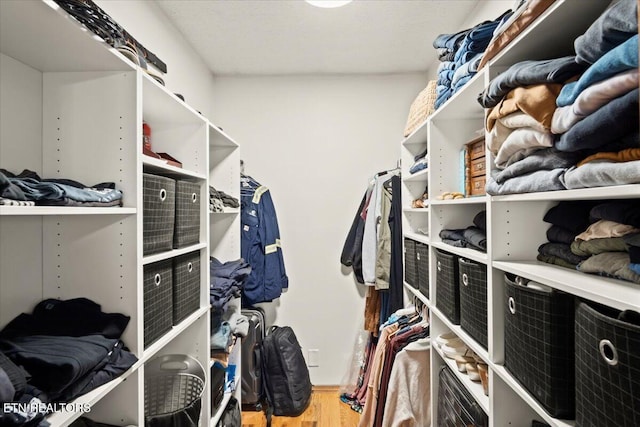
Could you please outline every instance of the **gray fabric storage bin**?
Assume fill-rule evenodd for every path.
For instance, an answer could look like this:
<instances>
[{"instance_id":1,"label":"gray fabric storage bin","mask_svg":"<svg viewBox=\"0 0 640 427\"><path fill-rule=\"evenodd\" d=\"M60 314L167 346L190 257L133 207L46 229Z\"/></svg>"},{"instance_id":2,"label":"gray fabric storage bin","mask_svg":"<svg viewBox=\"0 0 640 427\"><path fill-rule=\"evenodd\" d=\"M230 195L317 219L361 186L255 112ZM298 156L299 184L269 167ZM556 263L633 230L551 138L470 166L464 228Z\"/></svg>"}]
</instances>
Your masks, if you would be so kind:
<instances>
[{"instance_id":1,"label":"gray fabric storage bin","mask_svg":"<svg viewBox=\"0 0 640 427\"><path fill-rule=\"evenodd\" d=\"M172 313L173 307L173 275L172 260L168 259L144 266L143 281L144 347L146 348L171 329L173 325L173 317Z\"/></svg>"},{"instance_id":2,"label":"gray fabric storage bin","mask_svg":"<svg viewBox=\"0 0 640 427\"><path fill-rule=\"evenodd\" d=\"M418 274L418 289L425 297L429 298L429 246L423 243L417 242L416 245L416 258Z\"/></svg>"},{"instance_id":3,"label":"gray fabric storage bin","mask_svg":"<svg viewBox=\"0 0 640 427\"><path fill-rule=\"evenodd\" d=\"M463 426L484 427L488 427L488 416L467 389L455 375L448 366L444 365L440 370L439 377L439 393L437 397L437 421L435 425L441 427L452 427Z\"/></svg>"},{"instance_id":4,"label":"gray fabric storage bin","mask_svg":"<svg viewBox=\"0 0 640 427\"><path fill-rule=\"evenodd\" d=\"M413 287L417 289L418 287L418 273L416 259L416 241L408 238L404 238L404 279L406 283Z\"/></svg>"},{"instance_id":5,"label":"gray fabric storage bin","mask_svg":"<svg viewBox=\"0 0 640 427\"><path fill-rule=\"evenodd\" d=\"M634 318L633 311L623 312L593 303L580 302L577 306L575 317L575 330L576 414L576 427L603 427L636 426L640 425L640 326Z\"/></svg>"},{"instance_id":6,"label":"gray fabric storage bin","mask_svg":"<svg viewBox=\"0 0 640 427\"><path fill-rule=\"evenodd\" d=\"M460 326L466 332L486 349L488 348L487 302L487 269L486 265L477 263L467 259L459 258L460 316Z\"/></svg>"},{"instance_id":7,"label":"gray fabric storage bin","mask_svg":"<svg viewBox=\"0 0 640 427\"><path fill-rule=\"evenodd\" d=\"M176 325L198 309L200 301L200 251L196 251L176 257L173 262L173 325Z\"/></svg>"},{"instance_id":8,"label":"gray fabric storage bin","mask_svg":"<svg viewBox=\"0 0 640 427\"><path fill-rule=\"evenodd\" d=\"M159 252L173 250L174 225L175 221L175 180L165 177L145 173L143 176L143 255L148 255Z\"/></svg>"},{"instance_id":9,"label":"gray fabric storage bin","mask_svg":"<svg viewBox=\"0 0 640 427\"><path fill-rule=\"evenodd\" d=\"M459 270L458 257L454 254L449 253L436 248L435 252L436 258L436 306L453 324L460 324L460 304L459 281Z\"/></svg>"},{"instance_id":10,"label":"gray fabric storage bin","mask_svg":"<svg viewBox=\"0 0 640 427\"><path fill-rule=\"evenodd\" d=\"M575 378L574 331L574 296L554 289L549 292L518 284L515 276L505 272L504 305L504 344L505 352L504 367L522 384L550 415L556 418L573 419L575 415Z\"/></svg>"},{"instance_id":11,"label":"gray fabric storage bin","mask_svg":"<svg viewBox=\"0 0 640 427\"><path fill-rule=\"evenodd\" d=\"M199 243L200 237L200 183L196 183L177 179L176 184L175 207L175 227L173 239L173 248L180 248Z\"/></svg>"}]
</instances>

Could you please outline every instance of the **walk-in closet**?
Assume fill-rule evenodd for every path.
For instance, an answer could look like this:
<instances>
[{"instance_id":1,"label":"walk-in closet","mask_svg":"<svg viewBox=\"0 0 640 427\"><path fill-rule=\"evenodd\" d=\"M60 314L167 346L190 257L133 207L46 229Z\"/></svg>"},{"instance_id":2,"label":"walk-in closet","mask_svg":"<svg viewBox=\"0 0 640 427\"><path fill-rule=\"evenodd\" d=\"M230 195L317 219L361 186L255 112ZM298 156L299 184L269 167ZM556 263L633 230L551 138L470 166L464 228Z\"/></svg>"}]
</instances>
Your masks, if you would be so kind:
<instances>
[{"instance_id":1,"label":"walk-in closet","mask_svg":"<svg viewBox=\"0 0 640 427\"><path fill-rule=\"evenodd\" d=\"M640 427L640 128L637 0L0 0L0 426L42 427Z\"/></svg>"}]
</instances>

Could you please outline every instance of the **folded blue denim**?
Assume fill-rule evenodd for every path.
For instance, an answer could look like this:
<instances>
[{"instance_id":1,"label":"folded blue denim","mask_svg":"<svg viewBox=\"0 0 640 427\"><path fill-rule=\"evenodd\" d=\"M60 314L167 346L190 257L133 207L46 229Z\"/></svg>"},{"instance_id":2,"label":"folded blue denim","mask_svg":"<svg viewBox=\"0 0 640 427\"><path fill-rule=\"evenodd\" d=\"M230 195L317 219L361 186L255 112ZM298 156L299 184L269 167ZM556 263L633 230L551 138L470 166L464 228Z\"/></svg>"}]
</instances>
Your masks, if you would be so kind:
<instances>
[{"instance_id":1,"label":"folded blue denim","mask_svg":"<svg viewBox=\"0 0 640 427\"><path fill-rule=\"evenodd\" d=\"M470 29L466 29L452 34L441 34L437 36L434 40L432 44L434 48L446 48L450 50L455 51L458 49L464 38Z\"/></svg>"}]
</instances>

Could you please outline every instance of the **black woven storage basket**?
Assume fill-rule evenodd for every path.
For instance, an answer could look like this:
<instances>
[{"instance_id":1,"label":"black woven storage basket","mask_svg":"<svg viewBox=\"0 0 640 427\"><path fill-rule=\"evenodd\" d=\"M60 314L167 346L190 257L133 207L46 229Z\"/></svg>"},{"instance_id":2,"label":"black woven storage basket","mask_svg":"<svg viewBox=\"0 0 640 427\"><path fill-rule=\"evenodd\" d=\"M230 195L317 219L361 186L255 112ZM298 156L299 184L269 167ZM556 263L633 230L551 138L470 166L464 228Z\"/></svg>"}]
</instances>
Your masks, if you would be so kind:
<instances>
[{"instance_id":1,"label":"black woven storage basket","mask_svg":"<svg viewBox=\"0 0 640 427\"><path fill-rule=\"evenodd\" d=\"M575 318L576 386L576 427L603 427L640 426L640 325L630 323L617 319L619 312L609 308L581 303L577 306Z\"/></svg>"},{"instance_id":2,"label":"black woven storage basket","mask_svg":"<svg viewBox=\"0 0 640 427\"><path fill-rule=\"evenodd\" d=\"M198 243L200 239L200 184L181 180L176 181L175 212L175 230L173 244L173 248L179 248Z\"/></svg>"},{"instance_id":3,"label":"black woven storage basket","mask_svg":"<svg viewBox=\"0 0 640 427\"><path fill-rule=\"evenodd\" d=\"M200 425L202 398L207 385L205 372L203 367L197 359L188 355L178 354L167 354L155 358L145 364L144 375L144 397L145 427L196 427Z\"/></svg>"},{"instance_id":4,"label":"black woven storage basket","mask_svg":"<svg viewBox=\"0 0 640 427\"><path fill-rule=\"evenodd\" d=\"M173 299L172 280L173 272L171 259L150 264L145 266L143 276L143 301L144 323L144 347L146 348L171 329L173 324Z\"/></svg>"},{"instance_id":5,"label":"black woven storage basket","mask_svg":"<svg viewBox=\"0 0 640 427\"><path fill-rule=\"evenodd\" d=\"M405 278L405 282L415 288L418 288L418 274L416 258L416 243L413 239L404 238L404 256L405 254L404 262L405 272L404 274Z\"/></svg>"},{"instance_id":6,"label":"black woven storage basket","mask_svg":"<svg viewBox=\"0 0 640 427\"><path fill-rule=\"evenodd\" d=\"M175 180L165 177L145 173L143 176L143 254L147 255L163 251L170 250L173 248L173 241L175 217Z\"/></svg>"},{"instance_id":7,"label":"black woven storage basket","mask_svg":"<svg viewBox=\"0 0 640 427\"><path fill-rule=\"evenodd\" d=\"M197 251L179 256L174 259L173 272L173 325L176 325L198 309L200 304L200 251Z\"/></svg>"},{"instance_id":8,"label":"black woven storage basket","mask_svg":"<svg viewBox=\"0 0 640 427\"><path fill-rule=\"evenodd\" d=\"M487 269L485 265L476 263L467 259L459 258L460 308L460 326L466 332L487 350L488 333L487 322Z\"/></svg>"},{"instance_id":9,"label":"black woven storage basket","mask_svg":"<svg viewBox=\"0 0 640 427\"><path fill-rule=\"evenodd\" d=\"M453 324L460 324L460 310L459 287L458 256L436 249L436 306Z\"/></svg>"},{"instance_id":10,"label":"black woven storage basket","mask_svg":"<svg viewBox=\"0 0 640 427\"><path fill-rule=\"evenodd\" d=\"M450 427L466 426L484 427L488 426L488 416L465 387L447 366L443 366L440 371L439 376L438 412L437 417L438 421L436 425L439 427Z\"/></svg>"},{"instance_id":11,"label":"black woven storage basket","mask_svg":"<svg viewBox=\"0 0 640 427\"><path fill-rule=\"evenodd\" d=\"M425 244L417 242L416 245L416 257L418 273L418 288L422 294L428 298L429 296L429 246Z\"/></svg>"},{"instance_id":12,"label":"black woven storage basket","mask_svg":"<svg viewBox=\"0 0 640 427\"><path fill-rule=\"evenodd\" d=\"M512 275L505 275L505 304L504 308L505 328L505 367L539 402L550 415L558 418L573 419L575 411L574 338L574 299L571 295L555 290L548 292L516 284Z\"/></svg>"}]
</instances>

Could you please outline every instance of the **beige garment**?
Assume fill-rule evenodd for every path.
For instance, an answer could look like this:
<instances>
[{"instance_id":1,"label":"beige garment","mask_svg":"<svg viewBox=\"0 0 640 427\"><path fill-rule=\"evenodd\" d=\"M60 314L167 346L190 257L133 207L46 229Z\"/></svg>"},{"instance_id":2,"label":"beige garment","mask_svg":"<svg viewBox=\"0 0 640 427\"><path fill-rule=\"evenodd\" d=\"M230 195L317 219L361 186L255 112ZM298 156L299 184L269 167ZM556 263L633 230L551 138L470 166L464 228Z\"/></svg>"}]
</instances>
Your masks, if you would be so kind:
<instances>
[{"instance_id":1,"label":"beige garment","mask_svg":"<svg viewBox=\"0 0 640 427\"><path fill-rule=\"evenodd\" d=\"M494 107L490 109L487 118L487 130L491 131L499 118L504 117L515 112L521 111L531 116L547 130L551 128L552 119L556 108L556 99L562 88L562 84L540 84L516 88L510 91L500 103Z\"/></svg>"},{"instance_id":2,"label":"beige garment","mask_svg":"<svg viewBox=\"0 0 640 427\"><path fill-rule=\"evenodd\" d=\"M602 152L594 154L588 157L581 161L577 165L578 167L596 160L605 160L617 162L627 162L631 161L640 160L640 148L630 148L616 152Z\"/></svg>"},{"instance_id":3,"label":"beige garment","mask_svg":"<svg viewBox=\"0 0 640 427\"><path fill-rule=\"evenodd\" d=\"M546 132L543 126L532 117L522 112L516 112L497 120L492 130L487 135L486 140L488 148L493 154L497 154L500 148L507 138L515 129L522 128L530 128L542 132Z\"/></svg>"},{"instance_id":4,"label":"beige garment","mask_svg":"<svg viewBox=\"0 0 640 427\"><path fill-rule=\"evenodd\" d=\"M389 284L391 260L391 230L388 222L391 209L392 195L387 189L383 187L381 205L381 216L378 233L378 237L376 257L376 274L375 289L382 290L389 289Z\"/></svg>"},{"instance_id":5,"label":"beige garment","mask_svg":"<svg viewBox=\"0 0 640 427\"><path fill-rule=\"evenodd\" d=\"M358 427L372 427L374 423L377 406L382 371L384 364L386 349L389 342L389 335L398 330L398 324L394 323L383 328L381 332L373 359L370 373L369 382L367 389L365 406L361 415Z\"/></svg>"},{"instance_id":6,"label":"beige garment","mask_svg":"<svg viewBox=\"0 0 640 427\"><path fill-rule=\"evenodd\" d=\"M553 146L553 135L548 132L542 132L529 128L520 128L513 131L507 138L500 148L495 158L495 166L501 169L506 168L513 156L520 152L525 151L529 154L539 149Z\"/></svg>"},{"instance_id":7,"label":"beige garment","mask_svg":"<svg viewBox=\"0 0 640 427\"><path fill-rule=\"evenodd\" d=\"M640 229L634 227L630 225L622 224L613 221L603 220L599 220L589 226L585 232L578 234L575 238L575 240L588 240L604 238L621 237L628 234L640 232Z\"/></svg>"},{"instance_id":8,"label":"beige garment","mask_svg":"<svg viewBox=\"0 0 640 427\"><path fill-rule=\"evenodd\" d=\"M527 4L516 10L514 15L504 24L504 28L496 35L494 35L484 53L478 68L478 71L514 39L551 5L556 0L529 0Z\"/></svg>"},{"instance_id":9,"label":"beige garment","mask_svg":"<svg viewBox=\"0 0 640 427\"><path fill-rule=\"evenodd\" d=\"M389 380L382 427L429 427L431 418L430 407L430 345L428 339L424 341L420 340L409 344L396 355Z\"/></svg>"}]
</instances>

